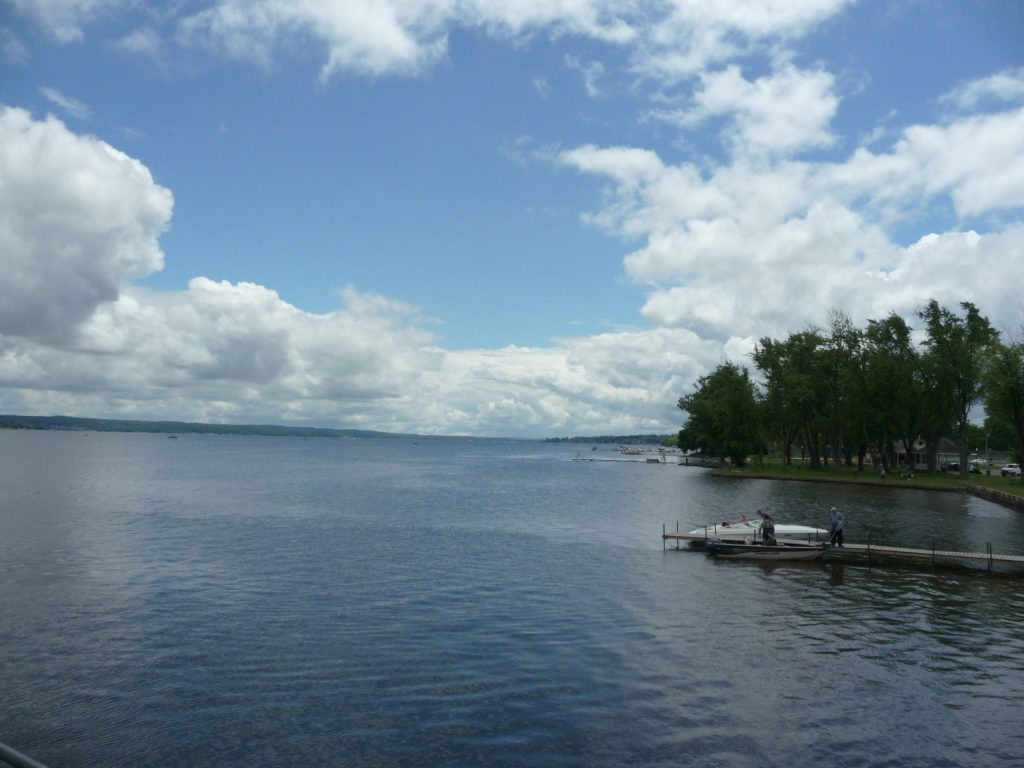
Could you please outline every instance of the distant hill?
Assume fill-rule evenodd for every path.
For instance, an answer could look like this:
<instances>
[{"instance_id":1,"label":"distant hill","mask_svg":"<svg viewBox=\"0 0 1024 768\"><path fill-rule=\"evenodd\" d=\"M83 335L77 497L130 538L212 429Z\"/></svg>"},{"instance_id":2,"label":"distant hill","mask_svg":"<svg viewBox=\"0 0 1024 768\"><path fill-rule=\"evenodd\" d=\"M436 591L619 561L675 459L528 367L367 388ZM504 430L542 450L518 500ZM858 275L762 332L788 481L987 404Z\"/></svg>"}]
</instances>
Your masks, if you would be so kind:
<instances>
[{"instance_id":1,"label":"distant hill","mask_svg":"<svg viewBox=\"0 0 1024 768\"><path fill-rule=\"evenodd\" d=\"M63 416L36 416L0 415L0 429L64 430L106 432L121 432L238 435L332 437L404 437L410 435L364 430L316 428L312 427L293 427L273 425L235 425L161 421L98 419Z\"/></svg>"},{"instance_id":2,"label":"distant hill","mask_svg":"<svg viewBox=\"0 0 1024 768\"><path fill-rule=\"evenodd\" d=\"M560 442L576 443L630 445L665 445L674 444L676 435L667 435L648 434L644 435L634 435L579 437L544 438L543 442L561 443Z\"/></svg>"}]
</instances>

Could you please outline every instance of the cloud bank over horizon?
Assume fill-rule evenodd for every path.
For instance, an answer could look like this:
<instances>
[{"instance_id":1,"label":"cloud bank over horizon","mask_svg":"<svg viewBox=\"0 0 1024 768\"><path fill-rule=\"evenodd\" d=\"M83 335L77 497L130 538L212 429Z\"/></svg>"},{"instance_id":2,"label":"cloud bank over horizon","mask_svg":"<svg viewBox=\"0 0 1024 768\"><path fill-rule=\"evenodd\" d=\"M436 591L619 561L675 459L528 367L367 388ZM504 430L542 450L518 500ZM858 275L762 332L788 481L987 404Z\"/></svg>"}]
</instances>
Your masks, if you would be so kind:
<instances>
[{"instance_id":1,"label":"cloud bank over horizon","mask_svg":"<svg viewBox=\"0 0 1024 768\"><path fill-rule=\"evenodd\" d=\"M338 78L424 77L452 54L452 34L469 30L503 46L535 35L581 37L621 53L625 75L655 86L641 120L684 138L699 130L714 138L716 153L657 150L643 145L568 142L545 157L564 176L577 176L602 193L597 207L578 211L581 225L623 242L623 278L643 288L642 326L551 339L549 345L445 348L444 320L399 297L349 284L338 286L336 309L313 313L283 299L274 286L194 274L183 291L157 290L143 283L176 256L162 246L180 194L156 181L145 160L55 117L7 104L0 111L0 411L240 423L290 423L424 433L523 436L674 431L683 419L675 404L699 377L727 359L745 364L756 340L823 324L833 309L846 313L859 325L894 311L909 318L932 297L947 306L971 300L1005 333L1024 327L1024 299L1008 265L1024 265L1024 67L959 82L934 97L935 120L873 126L885 130L855 144L836 127L850 88L823 63L797 64L792 47L853 3L823 0L780 4L670 2L644 13L631 4L585 0L554 2L370 2L305 4L220 0L188 15L149 19L154 26L134 29L133 55L156 55L161 46L203 46L269 71L300 40L313 40L321 54L319 88ZM105 15L129 8L127 0L13 1L14 8L62 46L83 39ZM90 108L52 87L47 99L87 120ZM766 60L756 71L748 63L754 54ZM588 79L589 97L602 96Z\"/></svg>"}]
</instances>

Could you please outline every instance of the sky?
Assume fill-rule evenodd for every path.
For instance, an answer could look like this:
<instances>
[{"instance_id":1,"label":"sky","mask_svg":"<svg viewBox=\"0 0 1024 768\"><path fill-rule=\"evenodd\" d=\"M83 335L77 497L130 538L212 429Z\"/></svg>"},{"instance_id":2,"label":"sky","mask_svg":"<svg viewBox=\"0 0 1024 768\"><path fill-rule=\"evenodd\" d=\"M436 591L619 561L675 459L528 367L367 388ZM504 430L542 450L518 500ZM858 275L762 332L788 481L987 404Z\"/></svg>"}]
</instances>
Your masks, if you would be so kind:
<instances>
[{"instance_id":1,"label":"sky","mask_svg":"<svg viewBox=\"0 0 1024 768\"><path fill-rule=\"evenodd\" d=\"M747 366L756 341L827 325L832 312L845 313L858 327L895 311L910 321L931 298L952 309L970 300L1009 338L1024 330L1024 5L1017 0L717 0L500 0L0 0L0 413L336 427L430 434L525 437L676 432L686 417L675 405L701 377L728 360Z\"/></svg>"}]
</instances>

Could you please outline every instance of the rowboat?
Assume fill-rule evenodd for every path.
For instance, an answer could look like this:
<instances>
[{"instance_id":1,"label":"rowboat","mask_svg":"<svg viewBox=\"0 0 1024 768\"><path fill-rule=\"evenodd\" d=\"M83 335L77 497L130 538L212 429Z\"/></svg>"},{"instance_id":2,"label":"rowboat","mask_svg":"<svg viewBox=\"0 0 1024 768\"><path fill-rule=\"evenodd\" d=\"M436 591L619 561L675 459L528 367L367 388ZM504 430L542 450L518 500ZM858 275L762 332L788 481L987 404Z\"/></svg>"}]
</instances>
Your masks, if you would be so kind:
<instances>
[{"instance_id":1,"label":"rowboat","mask_svg":"<svg viewBox=\"0 0 1024 768\"><path fill-rule=\"evenodd\" d=\"M813 560L821 558L828 548L828 544L788 544L782 543L774 545L756 544L748 544L710 540L705 547L707 553L717 558L732 559L743 559L765 561L790 561Z\"/></svg>"}]
</instances>

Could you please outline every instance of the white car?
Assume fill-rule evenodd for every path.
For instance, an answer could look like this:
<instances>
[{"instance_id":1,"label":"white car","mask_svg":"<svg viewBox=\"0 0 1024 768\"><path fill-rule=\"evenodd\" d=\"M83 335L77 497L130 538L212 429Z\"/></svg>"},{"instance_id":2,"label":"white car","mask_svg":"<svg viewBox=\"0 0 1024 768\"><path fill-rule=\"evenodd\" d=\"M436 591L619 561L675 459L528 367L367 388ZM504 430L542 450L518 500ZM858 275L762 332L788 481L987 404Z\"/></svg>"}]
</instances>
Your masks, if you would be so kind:
<instances>
[{"instance_id":1,"label":"white car","mask_svg":"<svg viewBox=\"0 0 1024 768\"><path fill-rule=\"evenodd\" d=\"M1001 475L1005 477L1010 476L1021 477L1021 469L1020 464L1012 463L1003 466L1000 471Z\"/></svg>"}]
</instances>

